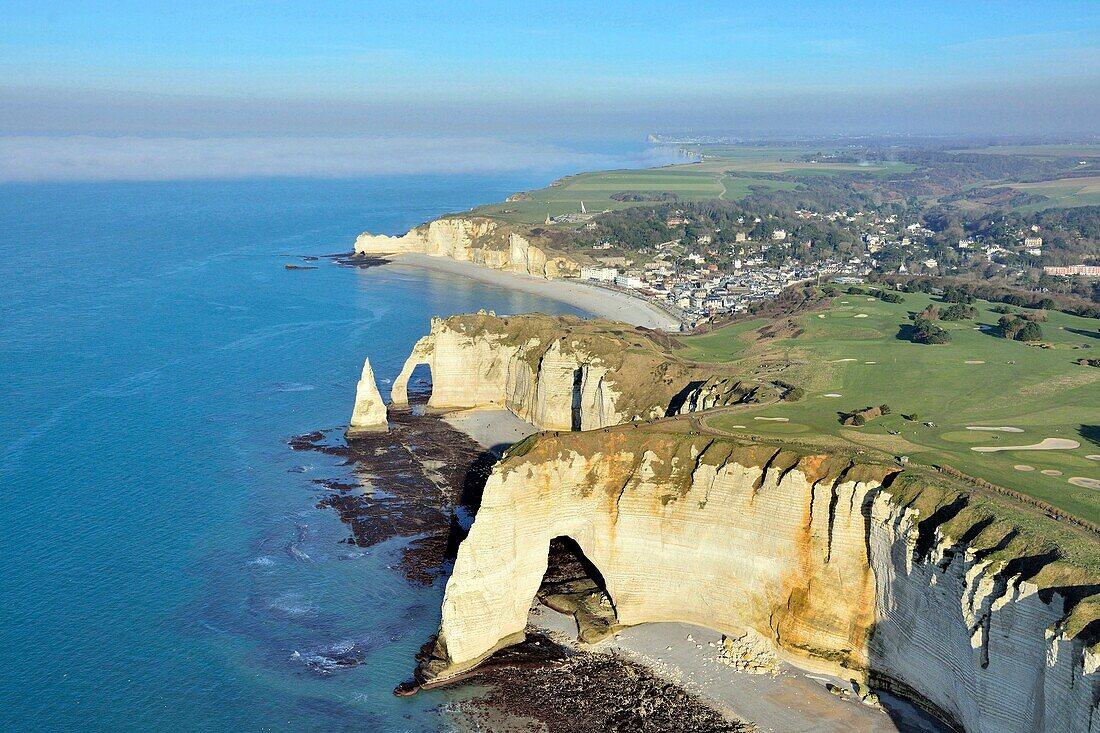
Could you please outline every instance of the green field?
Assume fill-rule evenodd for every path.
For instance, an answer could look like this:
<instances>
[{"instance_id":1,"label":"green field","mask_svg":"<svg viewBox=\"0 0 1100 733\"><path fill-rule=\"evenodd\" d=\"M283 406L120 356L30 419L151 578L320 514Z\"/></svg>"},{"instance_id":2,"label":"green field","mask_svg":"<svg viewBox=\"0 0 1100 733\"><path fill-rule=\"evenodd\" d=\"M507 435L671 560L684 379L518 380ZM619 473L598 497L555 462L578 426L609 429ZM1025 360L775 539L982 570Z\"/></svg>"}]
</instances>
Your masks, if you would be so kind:
<instances>
[{"instance_id":1,"label":"green field","mask_svg":"<svg viewBox=\"0 0 1100 733\"><path fill-rule=\"evenodd\" d=\"M794 320L804 333L761 341L754 332L760 321L736 324L706 335L683 338L683 357L711 362L729 362L749 373L766 374L803 387L807 395L801 402L776 404L710 418L709 426L734 433L783 436L791 440L877 450L910 457L914 463L951 465L962 471L1023 492L1095 522L1100 522L1100 491L1068 484L1068 477L1100 478L1100 462L1085 456L1100 455L1100 369L1074 364L1077 358L1100 356L1100 322L1050 311L1042 326L1046 340L1055 348L1044 349L1000 338L995 329L975 330L979 324L994 327L1000 315L989 310L991 303L979 303L979 320L940 324L952 333L950 345L921 345L898 337L910 314L937 300L924 294L906 294L904 304L889 304L863 296L843 296L833 299L828 310L802 314ZM980 453L969 450L975 446L1030 445L1049 437L1079 441L1081 447L1069 450ZM837 413L885 403L891 405L892 413L858 428L841 426ZM1022 433L971 431L968 426L1020 428ZM787 417L789 422L762 421L755 417ZM1015 470L1016 465L1031 466L1032 471ZM1060 476L1044 475L1043 470L1062 472ZM916 421L901 416L916 413Z\"/></svg>"},{"instance_id":2,"label":"green field","mask_svg":"<svg viewBox=\"0 0 1100 733\"><path fill-rule=\"evenodd\" d=\"M1091 205L1100 205L1100 176L1080 176L1033 183L1009 184L1012 188L1047 197L1047 201L1018 208L1029 210L1047 208L1052 206L1063 207L1071 207Z\"/></svg>"},{"instance_id":3,"label":"green field","mask_svg":"<svg viewBox=\"0 0 1100 733\"><path fill-rule=\"evenodd\" d=\"M962 153L973 153L1011 155L1022 155L1034 157L1100 157L1100 144L1089 144L1071 143L1069 144L1052 144L997 146L961 150L955 151Z\"/></svg>"},{"instance_id":4,"label":"green field","mask_svg":"<svg viewBox=\"0 0 1100 733\"><path fill-rule=\"evenodd\" d=\"M623 192L673 192L684 201L715 199L737 200L749 194L752 186L781 190L791 190L798 184L793 180L777 180L752 175L785 176L824 175L856 172L879 174L909 170L911 166L892 164L881 166L860 166L849 164L808 163L793 159L812 151L799 148L755 148L723 146L699 149L707 156L702 162L648 169L600 171L567 177L546 188L529 191L526 200L486 205L476 208L473 213L516 224L536 226L547 217L580 212L581 201L591 213L642 205L646 202L620 202L610 198L612 194Z\"/></svg>"}]
</instances>

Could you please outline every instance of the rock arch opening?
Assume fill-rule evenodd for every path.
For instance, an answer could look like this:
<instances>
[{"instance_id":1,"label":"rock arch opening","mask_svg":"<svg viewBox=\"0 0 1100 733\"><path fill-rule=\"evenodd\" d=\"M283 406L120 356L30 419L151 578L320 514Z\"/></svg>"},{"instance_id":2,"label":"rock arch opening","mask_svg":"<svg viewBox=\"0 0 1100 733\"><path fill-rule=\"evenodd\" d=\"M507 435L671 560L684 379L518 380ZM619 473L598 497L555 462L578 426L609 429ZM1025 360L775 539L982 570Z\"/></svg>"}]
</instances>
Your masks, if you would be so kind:
<instances>
[{"instance_id":1,"label":"rock arch opening","mask_svg":"<svg viewBox=\"0 0 1100 733\"><path fill-rule=\"evenodd\" d=\"M573 617L577 625L578 638L587 643L594 643L614 633L619 627L614 601L607 589L604 578L598 567L587 557L579 544L569 536L564 535L553 538L549 543L547 569L536 596L540 602L553 610Z\"/></svg>"},{"instance_id":2,"label":"rock arch opening","mask_svg":"<svg viewBox=\"0 0 1100 733\"><path fill-rule=\"evenodd\" d=\"M433 375L430 363L425 362L415 365L410 371L404 383L407 404L414 408L422 410L430 401L433 391Z\"/></svg>"}]
</instances>

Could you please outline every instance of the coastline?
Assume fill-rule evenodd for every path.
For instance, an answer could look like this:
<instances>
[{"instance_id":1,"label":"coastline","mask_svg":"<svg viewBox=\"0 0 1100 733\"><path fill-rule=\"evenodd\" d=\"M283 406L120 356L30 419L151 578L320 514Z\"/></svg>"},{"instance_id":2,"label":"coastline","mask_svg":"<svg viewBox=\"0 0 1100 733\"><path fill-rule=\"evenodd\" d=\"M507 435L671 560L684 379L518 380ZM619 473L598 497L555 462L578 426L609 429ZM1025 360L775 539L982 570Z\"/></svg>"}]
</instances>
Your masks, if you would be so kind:
<instances>
[{"instance_id":1,"label":"coastline","mask_svg":"<svg viewBox=\"0 0 1100 733\"><path fill-rule=\"evenodd\" d=\"M643 666L659 677L701 697L707 703L730 718L751 722L759 733L785 733L789 731L813 731L817 733L947 733L945 728L907 702L882 693L889 710L862 704L857 696L849 694L851 683L828 675L814 674L785 662L779 662L780 673L776 676L736 671L719 660L722 635L710 629L682 622L654 622L624 629L595 645L578 642L576 624L573 619L536 602L529 617L529 625L546 633L557 642L573 649L608 655L620 655ZM843 695L829 691L829 684L846 691Z\"/></svg>"},{"instance_id":2,"label":"coastline","mask_svg":"<svg viewBox=\"0 0 1100 733\"><path fill-rule=\"evenodd\" d=\"M474 263L457 261L450 258L414 253L400 253L384 256L393 263L458 275L482 282L528 293L570 304L596 316L656 330L678 332L680 324L677 320L643 299L575 281L563 280L548 280L521 273L488 268Z\"/></svg>"},{"instance_id":3,"label":"coastline","mask_svg":"<svg viewBox=\"0 0 1100 733\"><path fill-rule=\"evenodd\" d=\"M529 614L529 627L545 634L568 649L628 659L665 681L689 693L698 695L704 704L733 721L750 721L760 733L781 733L785 731L813 731L821 733L945 733L946 729L910 704L885 693L880 694L889 710L863 705L846 680L811 672L779 660L780 675L756 675L735 670L720 661L721 633L682 622L651 623L625 629L593 645L579 642L575 620L536 601ZM474 408L443 412L440 419L498 457L511 444L538 430L503 408ZM452 725L464 733L472 733L491 722L496 730L515 732L530 730L531 720L512 717L511 710L478 703L453 711Z\"/></svg>"}]
</instances>

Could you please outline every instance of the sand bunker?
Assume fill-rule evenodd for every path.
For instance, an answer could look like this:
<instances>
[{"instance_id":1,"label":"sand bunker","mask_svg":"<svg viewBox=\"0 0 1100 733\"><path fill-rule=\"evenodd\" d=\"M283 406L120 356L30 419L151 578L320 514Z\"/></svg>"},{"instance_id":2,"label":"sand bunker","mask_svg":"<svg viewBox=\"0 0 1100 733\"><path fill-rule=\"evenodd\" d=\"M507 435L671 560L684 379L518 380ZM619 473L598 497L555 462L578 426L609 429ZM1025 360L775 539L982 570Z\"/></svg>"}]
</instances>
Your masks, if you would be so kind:
<instances>
[{"instance_id":1,"label":"sand bunker","mask_svg":"<svg viewBox=\"0 0 1100 733\"><path fill-rule=\"evenodd\" d=\"M1100 454L1090 454L1085 456L1087 459L1096 461L1100 461Z\"/></svg>"},{"instance_id":2,"label":"sand bunker","mask_svg":"<svg viewBox=\"0 0 1100 733\"><path fill-rule=\"evenodd\" d=\"M1014 469L1018 471L1022 471L1026 472L1035 470L1033 466L1028 465L1024 464L1018 464L1014 465Z\"/></svg>"},{"instance_id":3,"label":"sand bunker","mask_svg":"<svg viewBox=\"0 0 1100 733\"><path fill-rule=\"evenodd\" d=\"M1022 433L1025 431L1019 428L1008 426L990 427L992 426L967 426L966 429L972 431L988 431L997 432L1018 433Z\"/></svg>"},{"instance_id":4,"label":"sand bunker","mask_svg":"<svg viewBox=\"0 0 1100 733\"><path fill-rule=\"evenodd\" d=\"M1100 490L1100 480L1084 477L1072 477L1067 480L1068 482L1073 485L1096 490Z\"/></svg>"},{"instance_id":5,"label":"sand bunker","mask_svg":"<svg viewBox=\"0 0 1100 733\"><path fill-rule=\"evenodd\" d=\"M866 318L869 316L866 314L861 313L853 316L855 318Z\"/></svg>"},{"instance_id":6,"label":"sand bunker","mask_svg":"<svg viewBox=\"0 0 1100 733\"><path fill-rule=\"evenodd\" d=\"M877 364L877 362L875 361L865 361L864 364L869 365Z\"/></svg>"},{"instance_id":7,"label":"sand bunker","mask_svg":"<svg viewBox=\"0 0 1100 733\"><path fill-rule=\"evenodd\" d=\"M827 317L826 316L825 314L820 314L816 317L823 319Z\"/></svg>"},{"instance_id":8,"label":"sand bunker","mask_svg":"<svg viewBox=\"0 0 1100 733\"><path fill-rule=\"evenodd\" d=\"M823 396L827 398L837 398L842 397L842 395L838 393L827 393L823 395Z\"/></svg>"},{"instance_id":9,"label":"sand bunker","mask_svg":"<svg viewBox=\"0 0 1100 733\"><path fill-rule=\"evenodd\" d=\"M869 298L871 297L865 299L868 302L873 302L877 299L873 298Z\"/></svg>"},{"instance_id":10,"label":"sand bunker","mask_svg":"<svg viewBox=\"0 0 1100 733\"><path fill-rule=\"evenodd\" d=\"M1080 448L1080 443L1074 440L1061 438L1047 438L1037 444L1022 446L1000 446L996 447L986 446L972 447L971 450L976 452L989 453L1005 451L1050 450L1066 450Z\"/></svg>"},{"instance_id":11,"label":"sand bunker","mask_svg":"<svg viewBox=\"0 0 1100 733\"><path fill-rule=\"evenodd\" d=\"M967 360L963 363L970 365L973 365L984 364L987 362L980 360Z\"/></svg>"},{"instance_id":12,"label":"sand bunker","mask_svg":"<svg viewBox=\"0 0 1100 733\"><path fill-rule=\"evenodd\" d=\"M854 358L843 358L841 359L833 360L829 363L848 362L854 362L858 360Z\"/></svg>"},{"instance_id":13,"label":"sand bunker","mask_svg":"<svg viewBox=\"0 0 1100 733\"><path fill-rule=\"evenodd\" d=\"M755 419L753 420L764 421L789 422L789 418L783 417L770 417L758 416L753 418Z\"/></svg>"},{"instance_id":14,"label":"sand bunker","mask_svg":"<svg viewBox=\"0 0 1100 733\"><path fill-rule=\"evenodd\" d=\"M1063 475L1062 471L1051 469L1046 469L1041 471L1042 474L1047 476L1058 477Z\"/></svg>"}]
</instances>

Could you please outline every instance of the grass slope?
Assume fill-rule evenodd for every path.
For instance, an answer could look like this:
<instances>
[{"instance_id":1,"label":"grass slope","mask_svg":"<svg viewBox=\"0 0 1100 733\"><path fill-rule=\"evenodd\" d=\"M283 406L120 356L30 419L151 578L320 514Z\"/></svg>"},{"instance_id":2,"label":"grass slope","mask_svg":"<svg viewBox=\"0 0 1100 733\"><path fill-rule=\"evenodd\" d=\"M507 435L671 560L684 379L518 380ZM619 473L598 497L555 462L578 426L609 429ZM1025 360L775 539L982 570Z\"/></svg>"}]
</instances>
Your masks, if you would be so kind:
<instances>
[{"instance_id":1,"label":"grass slope","mask_svg":"<svg viewBox=\"0 0 1100 733\"><path fill-rule=\"evenodd\" d=\"M1100 492L1067 483L1074 476L1100 479L1100 462L1085 456L1100 453L1100 369L1075 364L1075 359L1100 355L1099 322L1050 311L1042 328L1053 349L1041 349L998 337L995 326L1000 315L991 311L989 303L978 303L979 320L940 324L952 333L950 345L915 345L900 335L910 316L938 298L907 293L903 304L889 304L863 296L837 296L827 311L803 314L795 319L805 332L795 338L753 339L758 322L739 323L703 336L683 338L683 357L734 365L741 374L768 374L804 387L806 399L712 418L711 426L734 433L783 436L793 439L909 455L914 463L951 465L962 471L1039 498L1093 522L1100 522ZM1075 450L981 453L969 449L975 446L1028 445L1050 437L1074 439L1082 444ZM888 402L894 413L858 428L841 426L837 413ZM1023 429L1023 433L967 431L967 426L1009 426ZM789 418L787 423L753 420L760 416ZM1035 470L1022 473L1014 465L1031 465ZM918 414L918 421L907 421L901 414ZM1043 475L1042 470L1061 471L1061 476ZM937 423L935 429L922 425L926 421ZM991 330L975 330L982 323Z\"/></svg>"}]
</instances>

